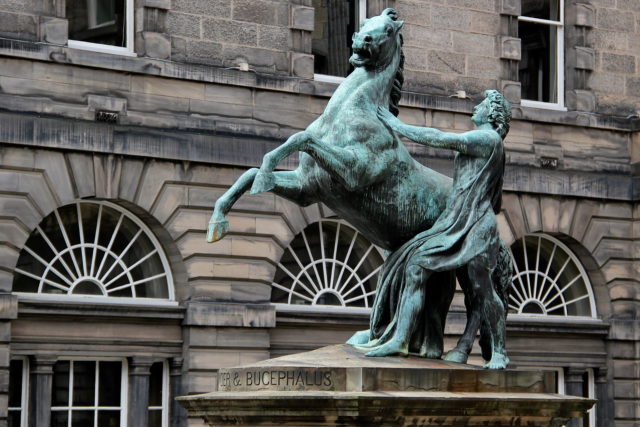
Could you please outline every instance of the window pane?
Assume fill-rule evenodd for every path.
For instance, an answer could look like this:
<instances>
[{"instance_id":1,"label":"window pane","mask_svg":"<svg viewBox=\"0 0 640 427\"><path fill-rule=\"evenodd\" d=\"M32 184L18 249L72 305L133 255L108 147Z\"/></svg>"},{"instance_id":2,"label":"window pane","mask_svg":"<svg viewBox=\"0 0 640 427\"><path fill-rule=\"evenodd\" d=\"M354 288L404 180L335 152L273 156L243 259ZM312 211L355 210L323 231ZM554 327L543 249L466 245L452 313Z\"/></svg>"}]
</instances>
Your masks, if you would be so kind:
<instances>
[{"instance_id":1,"label":"window pane","mask_svg":"<svg viewBox=\"0 0 640 427\"><path fill-rule=\"evenodd\" d=\"M125 0L66 0L66 16L69 21L69 39L115 46L126 47Z\"/></svg>"},{"instance_id":2,"label":"window pane","mask_svg":"<svg viewBox=\"0 0 640 427\"><path fill-rule=\"evenodd\" d=\"M148 427L162 427L162 411L160 410L149 410L148 417Z\"/></svg>"},{"instance_id":3,"label":"window pane","mask_svg":"<svg viewBox=\"0 0 640 427\"><path fill-rule=\"evenodd\" d=\"M21 427L21 411L9 411L8 416L8 427Z\"/></svg>"},{"instance_id":4,"label":"window pane","mask_svg":"<svg viewBox=\"0 0 640 427\"><path fill-rule=\"evenodd\" d=\"M54 364L53 383L53 387L52 406L69 406L69 375L70 361L61 361Z\"/></svg>"},{"instance_id":5,"label":"window pane","mask_svg":"<svg viewBox=\"0 0 640 427\"><path fill-rule=\"evenodd\" d=\"M313 0L313 6L315 10L315 20L314 31L312 35L312 52L314 56L314 73L346 77L351 72L352 68L348 61L351 51L352 34L356 31L357 9L357 0Z\"/></svg>"},{"instance_id":6,"label":"window pane","mask_svg":"<svg viewBox=\"0 0 640 427\"><path fill-rule=\"evenodd\" d=\"M66 411L52 411L51 416L51 427L68 427L68 412Z\"/></svg>"},{"instance_id":7,"label":"window pane","mask_svg":"<svg viewBox=\"0 0 640 427\"><path fill-rule=\"evenodd\" d=\"M120 427L120 411L98 411L98 427Z\"/></svg>"},{"instance_id":8,"label":"window pane","mask_svg":"<svg viewBox=\"0 0 640 427\"><path fill-rule=\"evenodd\" d=\"M90 361L74 361L73 394L73 406L94 406L95 402L95 366L96 362Z\"/></svg>"},{"instance_id":9,"label":"window pane","mask_svg":"<svg viewBox=\"0 0 640 427\"><path fill-rule=\"evenodd\" d=\"M22 406L22 390L23 360L11 360L10 363L9 394L9 400L8 407L18 408Z\"/></svg>"},{"instance_id":10,"label":"window pane","mask_svg":"<svg viewBox=\"0 0 640 427\"><path fill-rule=\"evenodd\" d=\"M163 362L155 362L151 367L150 371L149 406L162 406L163 370Z\"/></svg>"},{"instance_id":11,"label":"window pane","mask_svg":"<svg viewBox=\"0 0 640 427\"><path fill-rule=\"evenodd\" d=\"M557 28L552 26L519 21L519 34L522 45L522 58L519 64L519 78L521 83L523 99L545 102L557 102Z\"/></svg>"},{"instance_id":12,"label":"window pane","mask_svg":"<svg viewBox=\"0 0 640 427\"><path fill-rule=\"evenodd\" d=\"M559 20L559 0L522 0L522 8L521 15L524 16L550 20Z\"/></svg>"},{"instance_id":13,"label":"window pane","mask_svg":"<svg viewBox=\"0 0 640 427\"><path fill-rule=\"evenodd\" d=\"M121 388L121 378L122 362L99 362L99 374L100 378L99 385L99 406L120 406Z\"/></svg>"},{"instance_id":14,"label":"window pane","mask_svg":"<svg viewBox=\"0 0 640 427\"><path fill-rule=\"evenodd\" d=\"M94 411L78 411L74 410L72 413L72 427L89 427L94 425Z\"/></svg>"}]
</instances>

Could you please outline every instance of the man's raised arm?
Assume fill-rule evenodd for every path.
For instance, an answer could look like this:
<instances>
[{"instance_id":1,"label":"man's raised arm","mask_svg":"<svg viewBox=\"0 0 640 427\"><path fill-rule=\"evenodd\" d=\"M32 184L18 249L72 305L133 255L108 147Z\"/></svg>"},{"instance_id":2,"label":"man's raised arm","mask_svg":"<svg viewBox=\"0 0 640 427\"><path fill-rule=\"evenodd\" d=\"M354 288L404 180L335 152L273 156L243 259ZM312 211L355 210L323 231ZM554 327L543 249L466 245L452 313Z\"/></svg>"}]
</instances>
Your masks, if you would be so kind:
<instances>
[{"instance_id":1,"label":"man's raised arm","mask_svg":"<svg viewBox=\"0 0 640 427\"><path fill-rule=\"evenodd\" d=\"M482 130L475 130L459 134L455 133L444 132L434 128L414 126L408 125L404 123L384 108L378 107L378 117L394 131L417 143L433 147L449 149L460 152L467 155L481 157L486 157L491 154L493 143L493 136L488 131ZM498 134L494 135L499 138Z\"/></svg>"}]
</instances>

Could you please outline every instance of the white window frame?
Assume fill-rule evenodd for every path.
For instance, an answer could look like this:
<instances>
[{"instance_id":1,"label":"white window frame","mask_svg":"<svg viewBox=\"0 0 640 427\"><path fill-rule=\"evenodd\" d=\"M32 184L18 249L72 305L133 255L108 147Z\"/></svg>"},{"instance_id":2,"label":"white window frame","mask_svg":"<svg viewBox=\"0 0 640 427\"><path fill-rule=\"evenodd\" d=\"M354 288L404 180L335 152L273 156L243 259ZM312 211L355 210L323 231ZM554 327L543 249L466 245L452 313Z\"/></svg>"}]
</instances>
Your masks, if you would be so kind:
<instances>
[{"instance_id":1,"label":"white window frame","mask_svg":"<svg viewBox=\"0 0 640 427\"><path fill-rule=\"evenodd\" d=\"M92 295L66 294L51 294L39 292L11 292L17 295L20 301L41 301L64 302L92 303L110 305L174 306L179 304L175 297L175 289L171 267L166 254L160 242L150 228L135 214L119 205L104 200L82 199L73 202L78 208L80 204L92 203L101 207L105 206L118 212L133 222L150 240L160 258L166 279L168 296L164 298L136 297L116 297ZM37 280L40 280L31 273L15 268L15 272ZM77 262L84 267L91 263L81 259ZM39 224L35 230L39 230L43 234ZM77 279L78 282L86 276L82 276ZM91 242L84 243L90 246ZM92 271L89 276L93 275Z\"/></svg>"},{"instance_id":2,"label":"white window frame","mask_svg":"<svg viewBox=\"0 0 640 427\"><path fill-rule=\"evenodd\" d=\"M169 396L169 388L170 384L169 375L169 364L167 360L162 361L163 366L162 373L162 402L161 406L148 406L148 411L153 410L160 410L162 415L162 427L169 427L169 405L170 401Z\"/></svg>"},{"instance_id":3,"label":"white window frame","mask_svg":"<svg viewBox=\"0 0 640 427\"><path fill-rule=\"evenodd\" d=\"M586 368L588 383L588 398L592 399L596 399L595 380L595 373L593 368ZM596 420L597 415L596 410L597 412L597 402L586 412L589 416L589 427L597 427L597 418Z\"/></svg>"},{"instance_id":4,"label":"white window frame","mask_svg":"<svg viewBox=\"0 0 640 427\"><path fill-rule=\"evenodd\" d=\"M559 0L559 12L560 16L558 21L522 16L518 16L518 21L552 26L557 28L556 64L557 64L556 76L557 92L557 102L544 102L532 100L522 99L520 106L561 111L567 111L565 104L565 86L564 82L565 78L564 65L565 65L564 58L564 0Z\"/></svg>"},{"instance_id":5,"label":"white window frame","mask_svg":"<svg viewBox=\"0 0 640 427\"><path fill-rule=\"evenodd\" d=\"M23 356L21 357L12 357L11 360L21 360L23 364L22 367L21 398L21 405L19 408L13 407L9 407L7 408L9 412L14 411L21 411L20 422L20 426L24 427L28 426L28 418L29 386L29 359Z\"/></svg>"},{"instance_id":6,"label":"white window frame","mask_svg":"<svg viewBox=\"0 0 640 427\"><path fill-rule=\"evenodd\" d=\"M345 80L345 77L337 76L322 74L314 74L314 80L321 82L340 84ZM357 29L367 17L367 0L356 0L358 8L358 18L356 24Z\"/></svg>"},{"instance_id":7,"label":"white window frame","mask_svg":"<svg viewBox=\"0 0 640 427\"><path fill-rule=\"evenodd\" d=\"M540 247L542 239L550 242L563 251L568 257L567 263L570 262L577 267L579 273L577 277L582 278L586 290L586 294L584 298L588 299L591 316L586 316L534 314L520 313L509 313L507 318L518 319L541 319L552 322L557 319L562 319L561 323L572 322L596 321L601 322L598 318L594 292L586 270L579 259L569 247L561 241L551 235L544 233L533 233L524 235L519 239L526 248L526 238L538 238L537 255L535 262L531 260L528 270L519 271L512 252L511 255L517 273L525 273L537 270L540 257ZM513 288L517 293L519 288L514 284ZM525 287L524 283L519 279L521 287ZM529 264L527 260L525 255L525 263ZM567 289L568 285L563 288L563 290Z\"/></svg>"},{"instance_id":8,"label":"white window frame","mask_svg":"<svg viewBox=\"0 0 640 427\"><path fill-rule=\"evenodd\" d=\"M126 28L126 46L124 47L101 44L75 40L68 40L68 47L74 49L85 50L103 53L127 56L137 56L134 51L134 0L125 0Z\"/></svg>"},{"instance_id":9,"label":"white window frame","mask_svg":"<svg viewBox=\"0 0 640 427\"><path fill-rule=\"evenodd\" d=\"M328 246L321 241L321 245L324 256L320 258L314 258L311 263L303 264L290 246L294 239L302 234L308 253L311 257L311 251L308 245L305 231L307 227L317 224L322 237L322 223L337 223L336 233L340 231L343 226L354 231L352 246L358 236L362 236L354 227L344 220L336 218L322 218L318 221L310 223L294 237L287 248L294 256L301 271L297 272L297 278L302 278L303 274L302 270L310 265L314 265L314 272L320 273L325 268L325 262L333 263L338 260L346 265L352 250L348 251L347 260L339 260L335 258L337 246ZM279 312L302 313L300 312L315 313L347 314L351 315L355 314L370 315L372 307L340 306L315 304L318 297L329 288L318 282L311 284L312 280L309 276L314 274L310 272L307 276L310 286L306 287L307 291L317 291L311 304L270 303ZM331 275L334 279L334 273L337 277L336 282L347 277L344 285L348 284L354 276L349 277L348 270L343 276L338 270L338 266L334 272L328 270L332 267L327 267L326 274L315 277L320 281L322 276ZM369 256L369 252L376 252L384 261L385 257L384 250L370 242L370 246L367 250L366 256L360 261L362 262ZM293 290L272 281L272 287L291 294L297 294ZM278 265L290 278L294 279L295 275L278 261ZM368 280L382 269L383 263L363 279ZM351 300L344 301L341 293L344 287L342 287L334 293L343 302L347 303ZM353 289L348 289L344 295L352 294Z\"/></svg>"},{"instance_id":10,"label":"white window frame","mask_svg":"<svg viewBox=\"0 0 640 427\"><path fill-rule=\"evenodd\" d=\"M68 416L68 427L72 427L72 414L73 410L94 411L94 426L97 426L97 414L99 410L120 410L120 426L127 426L128 394L128 366L126 358L106 357L97 358L85 357L61 357L55 362L70 362L69 377L69 394L68 401L71 406L51 406L51 412L67 412ZM73 361L87 361L96 362L95 395L95 406L73 406ZM120 407L113 407L99 406L98 396L99 384L99 362L112 362L117 361L122 362L121 382Z\"/></svg>"}]
</instances>

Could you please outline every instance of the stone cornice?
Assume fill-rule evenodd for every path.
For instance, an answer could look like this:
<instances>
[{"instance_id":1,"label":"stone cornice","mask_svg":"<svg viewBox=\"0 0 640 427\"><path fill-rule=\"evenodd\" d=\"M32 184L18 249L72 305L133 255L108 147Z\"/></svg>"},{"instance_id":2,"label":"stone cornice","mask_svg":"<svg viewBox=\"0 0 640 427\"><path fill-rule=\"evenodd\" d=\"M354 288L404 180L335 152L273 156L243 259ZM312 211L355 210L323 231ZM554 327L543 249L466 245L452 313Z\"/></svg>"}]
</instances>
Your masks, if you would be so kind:
<instances>
[{"instance_id":1,"label":"stone cornice","mask_svg":"<svg viewBox=\"0 0 640 427\"><path fill-rule=\"evenodd\" d=\"M56 44L0 38L0 56L10 57L96 68L139 74L186 80L265 89L276 91L327 97L331 96L337 87L336 83L323 82L300 77L241 71L234 69L142 57L131 57L73 49ZM640 118L621 117L574 111L556 111L531 108L514 105L513 114L514 119L538 122L625 131L632 131L640 129ZM404 91L400 105L413 107L464 113L470 114L475 103L469 100Z\"/></svg>"},{"instance_id":2,"label":"stone cornice","mask_svg":"<svg viewBox=\"0 0 640 427\"><path fill-rule=\"evenodd\" d=\"M26 113L12 113L0 111L0 144L117 155L142 157L172 161L185 161L243 167L255 167L260 165L264 154L278 146L283 141L264 137L224 133L212 131L180 130L109 124ZM640 191L632 173L603 171L552 170L527 166L507 165L503 190L531 193L628 201L640 201ZM413 151L414 158L433 169L451 176L451 158L437 158ZM297 156L292 156L280 164L280 169L294 169L297 165Z\"/></svg>"}]
</instances>

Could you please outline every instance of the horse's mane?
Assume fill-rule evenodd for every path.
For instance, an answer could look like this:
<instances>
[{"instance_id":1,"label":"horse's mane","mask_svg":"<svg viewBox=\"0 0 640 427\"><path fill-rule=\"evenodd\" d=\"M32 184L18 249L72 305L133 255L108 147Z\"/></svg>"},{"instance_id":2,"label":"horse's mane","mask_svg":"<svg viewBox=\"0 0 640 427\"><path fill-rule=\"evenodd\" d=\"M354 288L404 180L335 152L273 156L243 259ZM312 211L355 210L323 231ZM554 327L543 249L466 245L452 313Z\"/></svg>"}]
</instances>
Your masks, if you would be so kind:
<instances>
[{"instance_id":1,"label":"horse's mane","mask_svg":"<svg viewBox=\"0 0 640 427\"><path fill-rule=\"evenodd\" d=\"M400 59L399 63L394 79L393 87L392 87L390 95L389 110L393 115L398 116L399 112L399 102L401 98L402 93L401 92L404 80L403 72L404 66L404 61L405 57L402 49L403 41L402 34L399 34L400 48Z\"/></svg>"}]
</instances>

